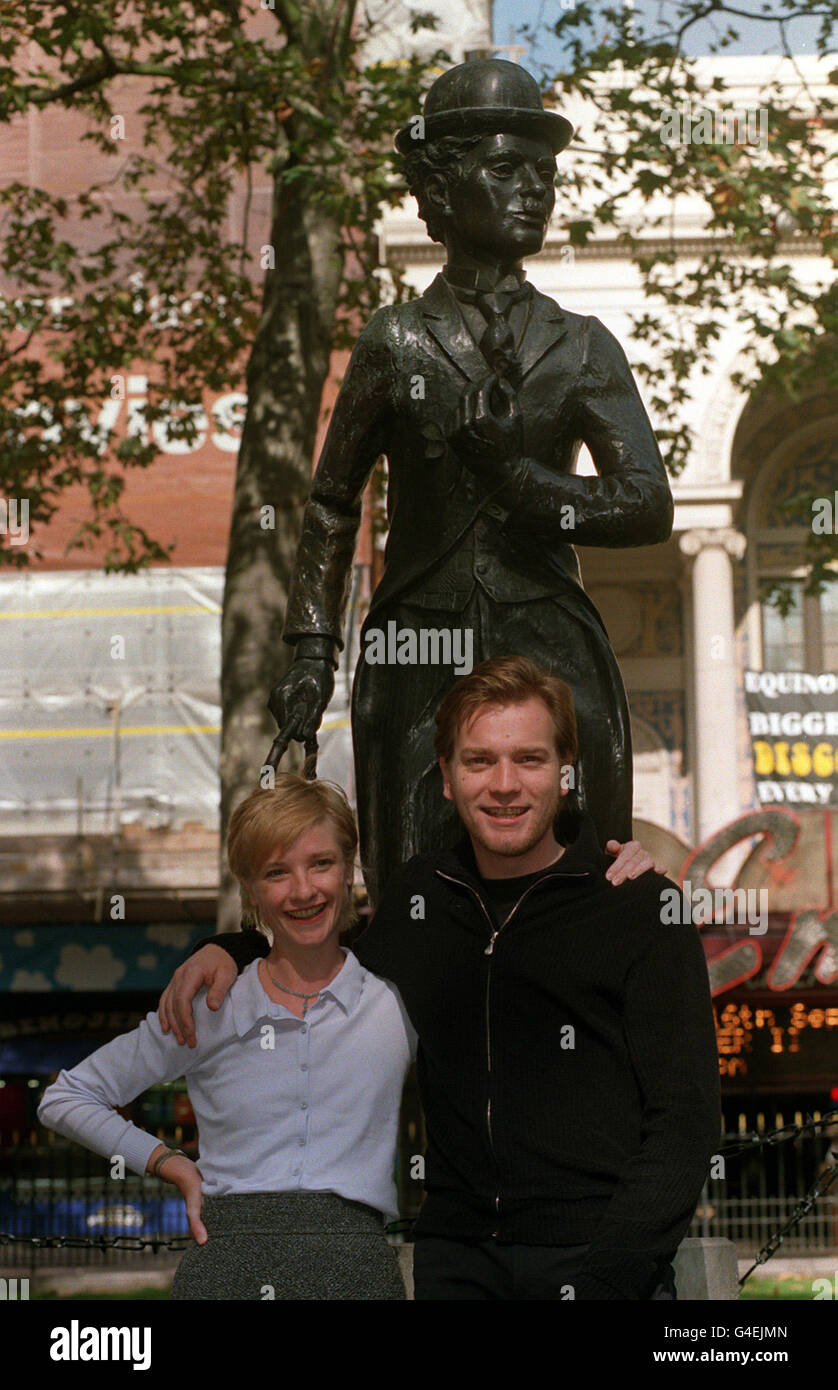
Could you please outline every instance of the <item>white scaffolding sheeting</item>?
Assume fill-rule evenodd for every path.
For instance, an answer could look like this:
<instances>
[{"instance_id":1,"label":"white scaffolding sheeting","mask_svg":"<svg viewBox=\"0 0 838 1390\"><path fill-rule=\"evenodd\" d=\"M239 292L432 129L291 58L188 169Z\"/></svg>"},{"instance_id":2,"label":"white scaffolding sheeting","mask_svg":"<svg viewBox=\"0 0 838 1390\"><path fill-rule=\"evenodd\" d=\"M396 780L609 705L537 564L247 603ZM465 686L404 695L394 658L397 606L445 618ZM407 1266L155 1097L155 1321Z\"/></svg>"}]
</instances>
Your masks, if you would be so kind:
<instances>
[{"instance_id":1,"label":"white scaffolding sheeting","mask_svg":"<svg viewBox=\"0 0 838 1390\"><path fill-rule=\"evenodd\" d=\"M176 828L189 820L218 825L219 793L221 614L224 574L221 568L156 569L135 576L109 575L99 570L0 575L0 834L104 833L128 823ZM337 781L351 793L351 738L345 679L340 675L320 733L319 775Z\"/></svg>"}]
</instances>

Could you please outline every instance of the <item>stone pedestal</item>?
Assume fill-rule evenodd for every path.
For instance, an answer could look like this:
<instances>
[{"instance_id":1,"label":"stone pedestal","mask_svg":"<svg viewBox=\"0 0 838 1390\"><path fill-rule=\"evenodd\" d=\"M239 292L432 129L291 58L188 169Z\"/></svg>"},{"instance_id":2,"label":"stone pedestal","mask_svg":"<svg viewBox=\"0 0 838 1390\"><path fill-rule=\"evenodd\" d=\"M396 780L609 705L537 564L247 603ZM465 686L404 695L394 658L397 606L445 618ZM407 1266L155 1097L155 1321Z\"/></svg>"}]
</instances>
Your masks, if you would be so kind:
<instances>
[{"instance_id":1,"label":"stone pedestal","mask_svg":"<svg viewBox=\"0 0 838 1390\"><path fill-rule=\"evenodd\" d=\"M732 1301L737 1299L739 1291L736 1246L726 1238L686 1238L679 1246L674 1263L676 1286L679 1301L695 1300L706 1301Z\"/></svg>"}]
</instances>

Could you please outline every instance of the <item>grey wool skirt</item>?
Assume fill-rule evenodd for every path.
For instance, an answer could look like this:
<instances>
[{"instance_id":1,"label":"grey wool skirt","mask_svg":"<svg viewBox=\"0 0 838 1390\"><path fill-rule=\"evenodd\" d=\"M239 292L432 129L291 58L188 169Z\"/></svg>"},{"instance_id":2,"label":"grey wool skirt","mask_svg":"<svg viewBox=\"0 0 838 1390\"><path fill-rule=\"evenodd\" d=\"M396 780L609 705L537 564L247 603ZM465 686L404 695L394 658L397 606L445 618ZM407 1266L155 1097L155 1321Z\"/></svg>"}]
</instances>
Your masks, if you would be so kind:
<instances>
[{"instance_id":1,"label":"grey wool skirt","mask_svg":"<svg viewBox=\"0 0 838 1390\"><path fill-rule=\"evenodd\" d=\"M393 1300L406 1298L396 1253L387 1242L382 1214L369 1206L326 1192L241 1193L202 1199L202 1219L209 1237L204 1246L189 1246L176 1270L170 1297L175 1300Z\"/></svg>"}]
</instances>

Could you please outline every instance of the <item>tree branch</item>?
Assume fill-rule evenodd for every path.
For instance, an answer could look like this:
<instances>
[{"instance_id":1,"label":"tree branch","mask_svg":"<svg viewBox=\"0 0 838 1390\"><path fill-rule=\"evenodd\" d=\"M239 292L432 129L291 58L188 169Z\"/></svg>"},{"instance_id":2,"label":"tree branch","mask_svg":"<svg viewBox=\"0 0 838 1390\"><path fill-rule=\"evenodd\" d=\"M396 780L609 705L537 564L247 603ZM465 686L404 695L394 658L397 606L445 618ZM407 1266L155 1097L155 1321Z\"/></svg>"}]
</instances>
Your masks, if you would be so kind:
<instances>
[{"instance_id":1,"label":"tree branch","mask_svg":"<svg viewBox=\"0 0 838 1390\"><path fill-rule=\"evenodd\" d=\"M245 168L246 187L246 194L244 204L242 224L242 246L239 264L239 274L244 278L246 271L247 245L249 233L249 224L253 190L252 183L252 165L249 160Z\"/></svg>"},{"instance_id":2,"label":"tree branch","mask_svg":"<svg viewBox=\"0 0 838 1390\"><path fill-rule=\"evenodd\" d=\"M338 59L342 69L345 64L350 44L357 6L357 0L346 0L344 17L340 29L338 45ZM340 22L337 18L336 23L336 31Z\"/></svg>"},{"instance_id":3,"label":"tree branch","mask_svg":"<svg viewBox=\"0 0 838 1390\"><path fill-rule=\"evenodd\" d=\"M298 31L302 18L300 6L293 0L275 0L276 12L289 43L296 43L298 39Z\"/></svg>"},{"instance_id":4,"label":"tree branch","mask_svg":"<svg viewBox=\"0 0 838 1390\"><path fill-rule=\"evenodd\" d=\"M103 60L76 79L54 88L24 88L29 103L38 106L45 105L53 101L64 101L77 93L98 86L115 74L111 64Z\"/></svg>"},{"instance_id":5,"label":"tree branch","mask_svg":"<svg viewBox=\"0 0 838 1390\"><path fill-rule=\"evenodd\" d=\"M209 63L202 63L200 70L191 75L186 68L171 67L164 64L122 61L109 56L77 78L56 88L24 88L29 103L40 106L56 101L64 101L79 92L93 88L115 76L139 76L164 78L179 86L192 85L207 85L207 77L211 69ZM220 83L219 88L229 92L253 91L250 83L234 81Z\"/></svg>"}]
</instances>

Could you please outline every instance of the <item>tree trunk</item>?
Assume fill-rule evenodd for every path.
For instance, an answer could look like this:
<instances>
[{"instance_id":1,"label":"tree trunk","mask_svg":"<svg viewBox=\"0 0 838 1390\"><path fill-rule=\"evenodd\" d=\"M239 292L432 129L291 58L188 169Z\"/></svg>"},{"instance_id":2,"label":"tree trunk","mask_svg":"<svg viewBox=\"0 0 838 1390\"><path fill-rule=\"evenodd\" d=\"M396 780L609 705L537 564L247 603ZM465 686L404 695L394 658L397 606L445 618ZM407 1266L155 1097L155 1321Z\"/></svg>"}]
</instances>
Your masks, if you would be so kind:
<instances>
[{"instance_id":1,"label":"tree trunk","mask_svg":"<svg viewBox=\"0 0 838 1390\"><path fill-rule=\"evenodd\" d=\"M217 930L236 930L240 920L239 891L226 863L226 831L233 808L256 785L276 728L265 701L293 659L292 649L282 642L281 633L304 506L310 488L312 460L323 387L328 373L334 322L344 256L340 226L312 199L307 179L275 185L271 240L277 268L267 271L262 313L246 374L248 399L238 463L222 616L221 858ZM263 523L263 507L274 507L275 529ZM300 766L297 746L287 754L286 764Z\"/></svg>"}]
</instances>

